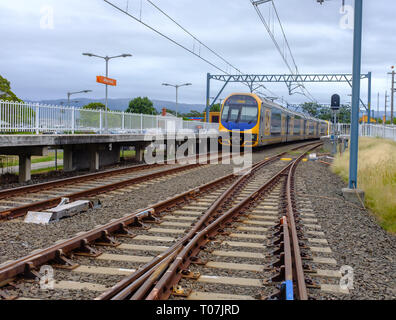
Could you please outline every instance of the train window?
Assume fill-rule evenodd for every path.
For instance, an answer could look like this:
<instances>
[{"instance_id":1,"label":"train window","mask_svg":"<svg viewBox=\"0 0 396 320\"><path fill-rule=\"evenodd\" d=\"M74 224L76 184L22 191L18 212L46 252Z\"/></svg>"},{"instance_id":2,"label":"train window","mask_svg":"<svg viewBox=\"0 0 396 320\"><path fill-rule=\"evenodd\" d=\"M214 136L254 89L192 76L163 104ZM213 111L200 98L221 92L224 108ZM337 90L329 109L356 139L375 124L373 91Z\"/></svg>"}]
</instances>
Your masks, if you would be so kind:
<instances>
[{"instance_id":1,"label":"train window","mask_svg":"<svg viewBox=\"0 0 396 320\"><path fill-rule=\"evenodd\" d=\"M229 106L224 106L222 114L222 120L225 122L227 122L227 120L229 116Z\"/></svg>"},{"instance_id":2,"label":"train window","mask_svg":"<svg viewBox=\"0 0 396 320\"><path fill-rule=\"evenodd\" d=\"M282 128L282 116L281 111L280 111L276 109L272 109L271 124L271 134L273 135L277 135L281 134Z\"/></svg>"},{"instance_id":3,"label":"train window","mask_svg":"<svg viewBox=\"0 0 396 320\"><path fill-rule=\"evenodd\" d=\"M224 122L244 123L251 124L256 124L258 120L258 105L257 100L250 96L236 95L237 96L232 96L225 102L221 120Z\"/></svg>"},{"instance_id":4,"label":"train window","mask_svg":"<svg viewBox=\"0 0 396 320\"><path fill-rule=\"evenodd\" d=\"M294 122L294 133L295 135L299 135L301 131L301 117L297 116L296 116Z\"/></svg>"},{"instance_id":5,"label":"train window","mask_svg":"<svg viewBox=\"0 0 396 320\"><path fill-rule=\"evenodd\" d=\"M241 109L241 111L240 122L244 123L248 123L257 122L258 113L258 109L257 107L247 106L243 106Z\"/></svg>"},{"instance_id":6,"label":"train window","mask_svg":"<svg viewBox=\"0 0 396 320\"><path fill-rule=\"evenodd\" d=\"M229 121L233 122L237 122L239 116L240 110L240 108L236 107L231 107L229 115Z\"/></svg>"}]
</instances>

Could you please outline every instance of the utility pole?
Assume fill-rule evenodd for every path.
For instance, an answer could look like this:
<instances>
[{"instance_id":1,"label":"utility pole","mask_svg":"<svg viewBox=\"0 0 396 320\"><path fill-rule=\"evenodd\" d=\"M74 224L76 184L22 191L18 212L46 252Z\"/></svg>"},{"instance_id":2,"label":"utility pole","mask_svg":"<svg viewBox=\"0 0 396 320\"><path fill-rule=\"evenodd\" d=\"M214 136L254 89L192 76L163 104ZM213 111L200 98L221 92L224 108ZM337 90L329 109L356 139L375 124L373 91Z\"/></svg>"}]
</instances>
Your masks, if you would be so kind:
<instances>
[{"instance_id":1,"label":"utility pole","mask_svg":"<svg viewBox=\"0 0 396 320\"><path fill-rule=\"evenodd\" d=\"M388 73L392 75L391 96L391 118L390 122L392 126L393 125L394 115L394 103L395 83L395 73L394 66L392 66L392 72L390 73Z\"/></svg>"},{"instance_id":2,"label":"utility pole","mask_svg":"<svg viewBox=\"0 0 396 320\"><path fill-rule=\"evenodd\" d=\"M387 117L387 108L388 98L387 91L385 91L385 118L384 125L386 125Z\"/></svg>"},{"instance_id":3,"label":"utility pole","mask_svg":"<svg viewBox=\"0 0 396 320\"><path fill-rule=\"evenodd\" d=\"M379 102L380 98L380 94L378 91L377 100L377 113L378 123L380 118L379 108L380 100Z\"/></svg>"}]
</instances>

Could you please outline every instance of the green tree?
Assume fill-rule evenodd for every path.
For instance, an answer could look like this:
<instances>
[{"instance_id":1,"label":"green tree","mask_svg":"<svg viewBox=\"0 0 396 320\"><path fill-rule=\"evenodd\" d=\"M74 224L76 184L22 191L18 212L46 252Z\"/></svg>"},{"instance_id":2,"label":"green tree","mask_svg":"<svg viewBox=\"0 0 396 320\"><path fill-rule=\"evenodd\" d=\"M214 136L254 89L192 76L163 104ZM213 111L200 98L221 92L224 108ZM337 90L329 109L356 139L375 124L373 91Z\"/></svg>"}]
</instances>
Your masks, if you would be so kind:
<instances>
[{"instance_id":1,"label":"green tree","mask_svg":"<svg viewBox=\"0 0 396 320\"><path fill-rule=\"evenodd\" d=\"M210 112L220 112L221 108L221 106L218 102L218 104L214 104L210 109Z\"/></svg>"},{"instance_id":2,"label":"green tree","mask_svg":"<svg viewBox=\"0 0 396 320\"><path fill-rule=\"evenodd\" d=\"M183 116L188 117L203 117L204 114L201 112L195 110L191 110L189 113L183 114Z\"/></svg>"},{"instance_id":3,"label":"green tree","mask_svg":"<svg viewBox=\"0 0 396 320\"><path fill-rule=\"evenodd\" d=\"M0 77L0 91L5 93L0 94L0 100L10 101L19 102L24 102L16 96L11 90L11 86L9 81L1 76Z\"/></svg>"},{"instance_id":4,"label":"green tree","mask_svg":"<svg viewBox=\"0 0 396 320\"><path fill-rule=\"evenodd\" d=\"M337 116L340 123L351 123L351 112L352 110L350 105L342 105L340 108L340 109Z\"/></svg>"},{"instance_id":5,"label":"green tree","mask_svg":"<svg viewBox=\"0 0 396 320\"><path fill-rule=\"evenodd\" d=\"M305 103L301 106L303 111L309 115L316 118L328 121L330 121L333 119L333 115L331 110L329 107L325 106L312 102L309 102ZM337 114L337 116L338 122L343 123L350 123L351 121L351 109L350 105L342 105L339 110Z\"/></svg>"},{"instance_id":6,"label":"green tree","mask_svg":"<svg viewBox=\"0 0 396 320\"><path fill-rule=\"evenodd\" d=\"M106 110L106 106L102 103L98 102L93 102L82 107L80 111L80 126L87 128L91 128L94 130L100 127L100 113L94 111ZM119 116L108 113L108 122L109 128L117 127L119 120ZM105 124L105 118L102 114L102 128ZM111 111L108 107L106 111Z\"/></svg>"},{"instance_id":7,"label":"green tree","mask_svg":"<svg viewBox=\"0 0 396 320\"><path fill-rule=\"evenodd\" d=\"M166 112L175 116L176 116L176 111L175 111L171 109L166 109Z\"/></svg>"},{"instance_id":8,"label":"green tree","mask_svg":"<svg viewBox=\"0 0 396 320\"><path fill-rule=\"evenodd\" d=\"M318 104L314 102L306 102L301 106L303 111L309 115L313 117L318 118L322 107Z\"/></svg>"},{"instance_id":9,"label":"green tree","mask_svg":"<svg viewBox=\"0 0 396 320\"><path fill-rule=\"evenodd\" d=\"M24 127L33 125L35 121L35 112L32 108L25 106L22 108L17 105L10 104L10 105L0 106L1 120L4 124L16 124L20 125ZM0 77L0 100L12 102L18 102L23 103L23 101L16 96L11 90L11 85L9 81L1 76Z\"/></svg>"},{"instance_id":10,"label":"green tree","mask_svg":"<svg viewBox=\"0 0 396 320\"><path fill-rule=\"evenodd\" d=\"M102 103L98 102L92 102L94 103L90 103L82 107L82 109L95 110L106 110L106 106ZM111 109L107 108L108 111L111 111L109 110Z\"/></svg>"},{"instance_id":11,"label":"green tree","mask_svg":"<svg viewBox=\"0 0 396 320\"><path fill-rule=\"evenodd\" d=\"M158 114L156 110L153 106L153 104L151 100L150 101L147 97L141 98L143 97L138 97L130 101L130 102L127 110L125 111L131 113L146 114L150 115L154 114Z\"/></svg>"}]
</instances>

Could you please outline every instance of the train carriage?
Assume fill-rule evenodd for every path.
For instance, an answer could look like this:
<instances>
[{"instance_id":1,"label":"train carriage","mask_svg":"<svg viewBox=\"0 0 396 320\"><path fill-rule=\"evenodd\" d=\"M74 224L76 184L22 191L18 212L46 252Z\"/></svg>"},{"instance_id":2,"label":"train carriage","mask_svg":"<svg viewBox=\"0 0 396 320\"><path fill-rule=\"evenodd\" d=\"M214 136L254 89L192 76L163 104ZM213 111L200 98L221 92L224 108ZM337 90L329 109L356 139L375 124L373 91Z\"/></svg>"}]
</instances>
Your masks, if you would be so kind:
<instances>
[{"instance_id":1,"label":"train carriage","mask_svg":"<svg viewBox=\"0 0 396 320\"><path fill-rule=\"evenodd\" d=\"M325 121L313 118L297 112L294 112L254 94L236 93L226 98L222 106L219 126L220 132L236 133L240 134L239 141L230 141L228 137L223 137L220 142L224 145L239 144L243 147L256 147L271 144L294 141L314 139L319 138L328 134L329 124ZM250 138L245 141L245 137L252 137Z\"/></svg>"}]
</instances>

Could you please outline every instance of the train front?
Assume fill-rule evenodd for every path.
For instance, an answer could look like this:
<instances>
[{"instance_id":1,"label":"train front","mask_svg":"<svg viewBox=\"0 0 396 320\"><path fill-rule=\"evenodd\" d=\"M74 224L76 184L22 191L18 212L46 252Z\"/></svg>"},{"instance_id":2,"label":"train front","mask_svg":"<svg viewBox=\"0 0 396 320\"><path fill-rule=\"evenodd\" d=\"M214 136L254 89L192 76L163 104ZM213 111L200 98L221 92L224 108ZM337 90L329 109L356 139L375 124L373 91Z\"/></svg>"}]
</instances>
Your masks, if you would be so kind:
<instances>
[{"instance_id":1,"label":"train front","mask_svg":"<svg viewBox=\"0 0 396 320\"><path fill-rule=\"evenodd\" d=\"M226 146L235 145L239 145L242 147L255 147L259 144L260 116L261 100L255 94L233 94L226 98L222 106L219 129L222 136L220 139L220 143Z\"/></svg>"}]
</instances>

